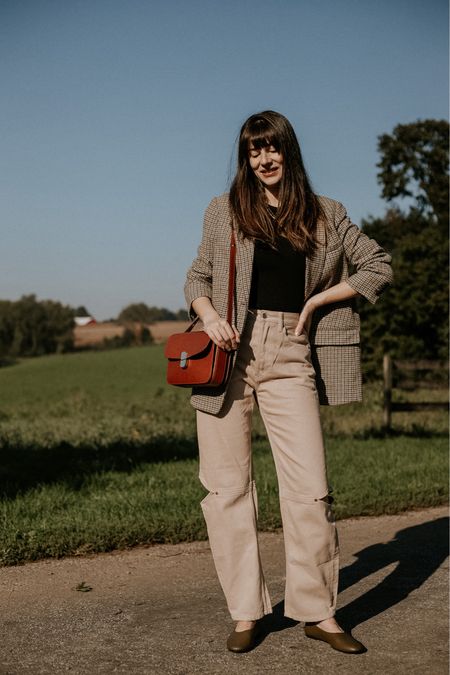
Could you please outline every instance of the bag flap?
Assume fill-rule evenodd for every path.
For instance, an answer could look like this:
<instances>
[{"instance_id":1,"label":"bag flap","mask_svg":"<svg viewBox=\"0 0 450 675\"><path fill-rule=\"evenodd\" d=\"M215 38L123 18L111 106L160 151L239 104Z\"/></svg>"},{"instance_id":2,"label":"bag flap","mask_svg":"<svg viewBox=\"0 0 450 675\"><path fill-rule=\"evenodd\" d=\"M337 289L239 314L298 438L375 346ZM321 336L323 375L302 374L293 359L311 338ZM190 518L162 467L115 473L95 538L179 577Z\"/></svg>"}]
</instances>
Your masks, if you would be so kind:
<instances>
[{"instance_id":1,"label":"bag flap","mask_svg":"<svg viewBox=\"0 0 450 675\"><path fill-rule=\"evenodd\" d=\"M204 351L212 341L211 339L205 331L193 331L174 334L168 337L164 352L165 357L169 359L180 359L182 351L186 353L186 358L194 357Z\"/></svg>"}]
</instances>

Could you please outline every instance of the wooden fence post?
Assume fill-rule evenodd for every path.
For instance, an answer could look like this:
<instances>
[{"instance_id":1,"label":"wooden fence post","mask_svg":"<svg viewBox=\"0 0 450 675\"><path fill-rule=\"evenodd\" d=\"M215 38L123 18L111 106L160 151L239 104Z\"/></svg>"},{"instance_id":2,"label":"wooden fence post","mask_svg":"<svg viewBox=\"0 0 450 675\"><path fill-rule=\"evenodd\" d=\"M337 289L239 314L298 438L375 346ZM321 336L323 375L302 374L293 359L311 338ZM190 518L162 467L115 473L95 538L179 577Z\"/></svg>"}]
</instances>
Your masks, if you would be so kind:
<instances>
[{"instance_id":1,"label":"wooden fence post","mask_svg":"<svg viewBox=\"0 0 450 675\"><path fill-rule=\"evenodd\" d=\"M390 430L391 426L391 420L392 386L392 363L390 354L386 353L383 356L383 376L384 390L383 413L383 422L385 430Z\"/></svg>"}]
</instances>

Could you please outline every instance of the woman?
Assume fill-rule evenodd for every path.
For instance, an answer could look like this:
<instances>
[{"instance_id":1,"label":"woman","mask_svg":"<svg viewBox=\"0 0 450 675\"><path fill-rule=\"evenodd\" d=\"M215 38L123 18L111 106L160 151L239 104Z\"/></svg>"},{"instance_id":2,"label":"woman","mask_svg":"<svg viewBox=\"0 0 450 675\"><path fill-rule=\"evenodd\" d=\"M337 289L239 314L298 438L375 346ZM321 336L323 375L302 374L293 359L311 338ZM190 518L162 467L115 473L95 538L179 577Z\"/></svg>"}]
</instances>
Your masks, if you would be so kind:
<instances>
[{"instance_id":1,"label":"woman","mask_svg":"<svg viewBox=\"0 0 450 675\"><path fill-rule=\"evenodd\" d=\"M219 388L193 387L191 402L196 411L199 452L199 479L209 492L201 502L215 565L235 627L226 644L229 650L241 653L254 647L259 633L259 619L273 610L261 566L257 536L257 494L252 472L251 425L253 406L257 404L269 438L277 473L286 558L285 616L304 622L306 636L327 642L337 650L353 654L366 651L364 645L342 629L334 618L338 588L339 546L326 467L319 408L319 403L332 405L362 400L358 316L352 299L360 294L373 303L392 280L391 257L349 220L342 203L314 194L305 170L298 141L290 122L279 113L267 111L251 116L242 127L239 138L237 172L229 193L213 199L206 210L202 241L186 278L185 293L191 319L199 317L207 334L221 348L232 351L232 371L227 383ZM228 263L232 226L236 234L236 287L233 324L227 322ZM350 275L348 262L357 269Z\"/></svg>"}]
</instances>

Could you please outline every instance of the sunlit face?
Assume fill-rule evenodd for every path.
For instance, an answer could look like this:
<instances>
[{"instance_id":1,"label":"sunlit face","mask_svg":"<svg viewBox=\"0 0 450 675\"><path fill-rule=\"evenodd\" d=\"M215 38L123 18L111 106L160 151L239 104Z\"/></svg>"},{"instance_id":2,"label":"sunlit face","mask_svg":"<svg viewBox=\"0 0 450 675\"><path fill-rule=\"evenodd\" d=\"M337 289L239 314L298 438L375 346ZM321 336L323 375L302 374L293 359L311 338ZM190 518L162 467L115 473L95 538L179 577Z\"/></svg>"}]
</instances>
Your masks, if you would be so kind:
<instances>
[{"instance_id":1,"label":"sunlit face","mask_svg":"<svg viewBox=\"0 0 450 675\"><path fill-rule=\"evenodd\" d=\"M268 189L277 187L281 181L283 169L283 157L281 153L275 149L274 145L268 145L261 148L255 148L252 142L250 142L249 149L249 160L250 166L257 177Z\"/></svg>"}]
</instances>

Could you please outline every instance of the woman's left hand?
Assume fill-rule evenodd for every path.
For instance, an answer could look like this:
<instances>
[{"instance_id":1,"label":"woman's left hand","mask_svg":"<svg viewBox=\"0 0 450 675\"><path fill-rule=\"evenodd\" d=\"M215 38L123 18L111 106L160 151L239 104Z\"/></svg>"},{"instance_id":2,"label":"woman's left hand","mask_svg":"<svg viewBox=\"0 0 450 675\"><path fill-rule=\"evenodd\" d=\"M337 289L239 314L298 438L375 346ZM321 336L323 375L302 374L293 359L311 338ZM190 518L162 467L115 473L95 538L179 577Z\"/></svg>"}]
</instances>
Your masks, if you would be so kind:
<instances>
[{"instance_id":1,"label":"woman's left hand","mask_svg":"<svg viewBox=\"0 0 450 675\"><path fill-rule=\"evenodd\" d=\"M294 331L295 335L300 335L304 330L308 335L310 327L312 318L315 309L315 305L309 301L304 305L302 312L300 314L298 323Z\"/></svg>"},{"instance_id":2,"label":"woman's left hand","mask_svg":"<svg viewBox=\"0 0 450 675\"><path fill-rule=\"evenodd\" d=\"M298 323L295 330L295 335L300 335L302 331L309 332L312 316L315 310L320 307L331 303L335 303L361 295L345 280L333 286L310 297L305 304L300 314Z\"/></svg>"}]
</instances>

